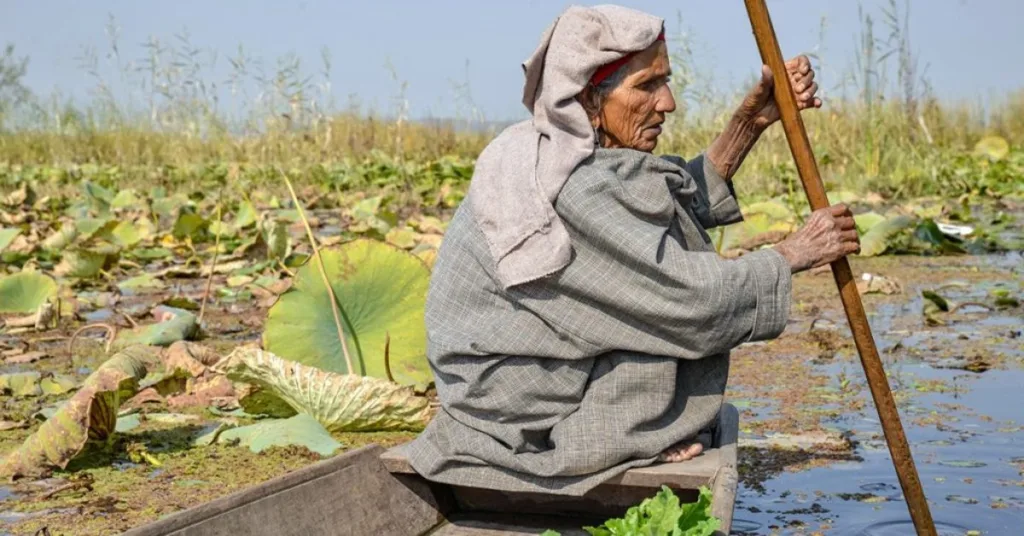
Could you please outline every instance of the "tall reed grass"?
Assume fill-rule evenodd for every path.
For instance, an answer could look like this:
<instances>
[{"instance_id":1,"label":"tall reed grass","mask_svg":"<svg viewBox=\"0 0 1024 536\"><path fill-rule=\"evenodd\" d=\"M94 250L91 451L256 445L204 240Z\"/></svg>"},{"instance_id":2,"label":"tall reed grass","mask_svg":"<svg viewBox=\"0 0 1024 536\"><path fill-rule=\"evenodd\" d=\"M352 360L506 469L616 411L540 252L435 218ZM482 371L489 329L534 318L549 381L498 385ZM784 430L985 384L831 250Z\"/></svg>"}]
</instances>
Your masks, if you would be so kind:
<instances>
[{"instance_id":1,"label":"tall reed grass","mask_svg":"<svg viewBox=\"0 0 1024 536\"><path fill-rule=\"evenodd\" d=\"M363 109L356 101L336 104L331 85L333 60L325 50L317 73L310 75L297 57L281 57L270 70L241 49L227 58L231 70L226 80L217 81L215 56L193 45L187 35L179 35L169 44L154 39L144 45L138 59L125 61L114 21L106 27L110 42L107 57L117 77L106 76L95 51L86 51L79 59L83 69L96 81L90 100L75 104L58 94L34 95L20 83L29 64L9 45L0 59L0 165L65 167L88 164L136 168L187 168L226 164L259 168L277 165L300 171L343 162L423 162L451 156L472 160L496 132L465 128L481 118L466 84L452 88L461 113L447 122L410 121L405 84L394 74L400 88L391 108L383 113ZM1008 94L985 110L978 104L937 100L919 67L909 35L908 6L892 0L879 14L860 12L859 50L850 69L830 69L824 81L825 107L803 114L822 173L831 188L872 191L896 197L943 193L942 175L984 135L1000 135L1018 150L1024 143L1024 89ZM670 40L674 66L674 89L683 105L670 120L658 151L691 156L704 149L724 126L746 87L727 94L696 67L691 38L681 33ZM771 128L745 162L737 183L742 194L775 195L792 190L796 173L780 126ZM834 62L819 52L813 55L817 68Z\"/></svg>"}]
</instances>

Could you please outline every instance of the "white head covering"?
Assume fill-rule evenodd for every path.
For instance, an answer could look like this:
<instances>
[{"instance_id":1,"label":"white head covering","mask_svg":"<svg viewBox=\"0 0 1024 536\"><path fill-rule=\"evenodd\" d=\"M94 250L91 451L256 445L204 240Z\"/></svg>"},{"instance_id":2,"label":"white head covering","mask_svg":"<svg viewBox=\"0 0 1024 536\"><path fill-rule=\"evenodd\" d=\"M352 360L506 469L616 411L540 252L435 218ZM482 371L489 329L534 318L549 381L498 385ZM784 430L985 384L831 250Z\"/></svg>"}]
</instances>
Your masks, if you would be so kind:
<instances>
[{"instance_id":1,"label":"white head covering","mask_svg":"<svg viewBox=\"0 0 1024 536\"><path fill-rule=\"evenodd\" d=\"M536 51L523 65L525 80L523 102L533 117L504 131L489 144L479 156L469 190L469 198L474 218L485 236L495 261L500 282L506 288L552 274L567 265L572 255L569 236L552 205L563 185L575 168L593 153L595 145L593 128L585 111L576 98L599 67L651 46L663 30L663 19L620 6L603 5L589 8L573 6L564 11L545 32Z\"/></svg>"}]
</instances>

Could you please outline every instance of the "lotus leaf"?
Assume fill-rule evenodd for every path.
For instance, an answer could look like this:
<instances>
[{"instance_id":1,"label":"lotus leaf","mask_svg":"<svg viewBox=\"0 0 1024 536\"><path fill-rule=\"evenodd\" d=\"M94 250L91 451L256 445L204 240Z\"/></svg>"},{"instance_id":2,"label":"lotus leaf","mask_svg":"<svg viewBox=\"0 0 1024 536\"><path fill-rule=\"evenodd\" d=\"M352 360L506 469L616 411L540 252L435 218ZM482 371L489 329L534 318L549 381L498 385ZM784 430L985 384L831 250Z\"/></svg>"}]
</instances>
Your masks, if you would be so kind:
<instances>
[{"instance_id":1,"label":"lotus leaf","mask_svg":"<svg viewBox=\"0 0 1024 536\"><path fill-rule=\"evenodd\" d=\"M187 238L195 239L208 226L208 222L202 216L192 213L181 213L175 223L172 231L172 235L179 240Z\"/></svg>"},{"instance_id":2,"label":"lotus leaf","mask_svg":"<svg viewBox=\"0 0 1024 536\"><path fill-rule=\"evenodd\" d=\"M358 373L386 379L384 353L386 339L390 333L390 366L397 383L425 388L432 380L426 353L424 314L426 294L429 283L429 270L419 258L393 246L368 239L360 239L321 252L341 313L348 348ZM264 347L280 357L331 372L348 373L333 317L329 294L323 283L316 261L312 260L298 270L292 286L270 310L263 337Z\"/></svg>"},{"instance_id":3,"label":"lotus leaf","mask_svg":"<svg viewBox=\"0 0 1024 536\"><path fill-rule=\"evenodd\" d=\"M409 250L416 246L416 242L417 234L409 228L394 228L387 233L385 238L387 242L400 248Z\"/></svg>"},{"instance_id":4,"label":"lotus leaf","mask_svg":"<svg viewBox=\"0 0 1024 536\"><path fill-rule=\"evenodd\" d=\"M912 225L914 220L910 217L906 216L897 216L874 224L861 238L861 250L860 255L869 257L879 255L885 252L890 246L890 239L898 233Z\"/></svg>"},{"instance_id":5,"label":"lotus leaf","mask_svg":"<svg viewBox=\"0 0 1024 536\"><path fill-rule=\"evenodd\" d=\"M56 231L45 239L42 244L45 249L57 251L64 249L72 243L77 236L78 233L76 225L71 223L65 223L60 230Z\"/></svg>"},{"instance_id":6,"label":"lotus leaf","mask_svg":"<svg viewBox=\"0 0 1024 536\"><path fill-rule=\"evenodd\" d=\"M122 291L130 291L135 292L148 289L162 289L166 286L163 281L151 274L146 273L133 277L118 283L118 288Z\"/></svg>"},{"instance_id":7,"label":"lotus leaf","mask_svg":"<svg viewBox=\"0 0 1024 536\"><path fill-rule=\"evenodd\" d=\"M142 235L132 222L128 221L121 221L110 231L112 241L118 245L126 248L131 247L139 243L142 239Z\"/></svg>"},{"instance_id":8,"label":"lotus leaf","mask_svg":"<svg viewBox=\"0 0 1024 536\"><path fill-rule=\"evenodd\" d=\"M258 220L258 213L253 205L250 201L242 201L239 205L238 209L235 215L234 226L238 229L244 229L253 225Z\"/></svg>"},{"instance_id":9,"label":"lotus leaf","mask_svg":"<svg viewBox=\"0 0 1024 536\"><path fill-rule=\"evenodd\" d=\"M854 215L855 224L858 231L862 235L870 231L872 228L886 220L885 216L879 214L874 212L868 212L866 213Z\"/></svg>"},{"instance_id":10,"label":"lotus leaf","mask_svg":"<svg viewBox=\"0 0 1024 536\"><path fill-rule=\"evenodd\" d=\"M196 316L190 312L181 309L169 308L170 318L157 323L138 327L127 331L120 332L113 343L116 348L121 348L136 344L155 346L168 346L177 341L190 340L198 334L199 328Z\"/></svg>"},{"instance_id":11,"label":"lotus leaf","mask_svg":"<svg viewBox=\"0 0 1024 536\"><path fill-rule=\"evenodd\" d=\"M52 278L37 272L23 272L0 278L0 313L14 313L27 314L34 313L49 299L57 295L58 285Z\"/></svg>"},{"instance_id":12,"label":"lotus leaf","mask_svg":"<svg viewBox=\"0 0 1024 536\"><path fill-rule=\"evenodd\" d=\"M68 251L63 254L61 262L54 269L54 273L59 276L80 279L88 279L96 276L115 262L117 255L115 251L106 248L86 249L82 248Z\"/></svg>"},{"instance_id":13,"label":"lotus leaf","mask_svg":"<svg viewBox=\"0 0 1024 536\"><path fill-rule=\"evenodd\" d=\"M119 191L116 196L112 199L110 204L112 209L129 209L135 207L139 207L143 205L143 201L135 191L136 190L130 188Z\"/></svg>"},{"instance_id":14,"label":"lotus leaf","mask_svg":"<svg viewBox=\"0 0 1024 536\"><path fill-rule=\"evenodd\" d=\"M0 374L0 393L7 393L11 396L18 398L35 396L39 396L43 394L40 384L41 374L35 371L23 372Z\"/></svg>"},{"instance_id":15,"label":"lotus leaf","mask_svg":"<svg viewBox=\"0 0 1024 536\"><path fill-rule=\"evenodd\" d=\"M330 431L363 432L373 431L422 430L430 419L428 399L415 395L411 388L376 378L334 373L282 359L259 348L237 348L215 367L216 371L224 373L232 380L253 384L278 397L298 412L311 415Z\"/></svg>"},{"instance_id":16,"label":"lotus leaf","mask_svg":"<svg viewBox=\"0 0 1024 536\"><path fill-rule=\"evenodd\" d=\"M221 428L203 435L193 441L198 446L210 445L216 442L228 442L237 441L241 444L249 447L251 451L258 453L270 447L299 445L324 456L330 456L343 445L333 438L315 418L305 414L298 414L287 419L265 421L242 427L225 429Z\"/></svg>"},{"instance_id":17,"label":"lotus leaf","mask_svg":"<svg viewBox=\"0 0 1024 536\"><path fill-rule=\"evenodd\" d=\"M143 349L133 348L116 354L102 365L86 379L79 391L65 403L32 435L16 450L8 455L0 467L0 473L13 477L42 475L54 467L65 468L70 461L82 451L88 441L102 441L110 438L116 427L118 409L121 403L133 396L138 389L138 381L147 374L141 358Z\"/></svg>"},{"instance_id":18,"label":"lotus leaf","mask_svg":"<svg viewBox=\"0 0 1024 536\"><path fill-rule=\"evenodd\" d=\"M14 240L20 233L20 229L16 228L0 228L0 252L3 252Z\"/></svg>"}]
</instances>

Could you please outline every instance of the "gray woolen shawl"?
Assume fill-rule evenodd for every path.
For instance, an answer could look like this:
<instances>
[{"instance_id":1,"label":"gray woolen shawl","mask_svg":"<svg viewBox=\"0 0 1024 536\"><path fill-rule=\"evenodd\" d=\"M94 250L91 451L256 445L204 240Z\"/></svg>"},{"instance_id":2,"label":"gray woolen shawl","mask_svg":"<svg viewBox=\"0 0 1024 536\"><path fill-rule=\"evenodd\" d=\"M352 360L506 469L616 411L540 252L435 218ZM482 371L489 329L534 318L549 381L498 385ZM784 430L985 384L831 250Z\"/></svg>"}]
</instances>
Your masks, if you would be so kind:
<instances>
[{"instance_id":1,"label":"gray woolen shawl","mask_svg":"<svg viewBox=\"0 0 1024 536\"><path fill-rule=\"evenodd\" d=\"M571 258L571 246L569 237L552 204L571 172L595 151L594 132L584 108L575 100L598 67L650 46L663 29L663 19L620 6L598 6L590 8L574 6L568 8L543 34L540 45L523 66L526 81L522 101L533 117L506 130L492 141L478 157L470 187L473 214L497 263L497 274L505 288L549 275L564 267Z\"/></svg>"},{"instance_id":2,"label":"gray woolen shawl","mask_svg":"<svg viewBox=\"0 0 1024 536\"><path fill-rule=\"evenodd\" d=\"M425 313L429 358L441 406L425 430L402 448L416 472L431 480L470 487L580 495L628 468L652 463L660 452L678 442L699 437L717 418L727 381L730 349L745 342L774 338L784 330L790 305L791 275L787 261L773 249L757 251L729 261L717 254L706 229L743 219L730 186L701 155L688 162L629 149L596 149L584 111L572 99L597 66L649 45L661 30L661 20L621 8L570 8L545 35L543 44L527 65L527 100L535 118L508 128L483 152L465 202L456 210L434 264Z\"/></svg>"}]
</instances>

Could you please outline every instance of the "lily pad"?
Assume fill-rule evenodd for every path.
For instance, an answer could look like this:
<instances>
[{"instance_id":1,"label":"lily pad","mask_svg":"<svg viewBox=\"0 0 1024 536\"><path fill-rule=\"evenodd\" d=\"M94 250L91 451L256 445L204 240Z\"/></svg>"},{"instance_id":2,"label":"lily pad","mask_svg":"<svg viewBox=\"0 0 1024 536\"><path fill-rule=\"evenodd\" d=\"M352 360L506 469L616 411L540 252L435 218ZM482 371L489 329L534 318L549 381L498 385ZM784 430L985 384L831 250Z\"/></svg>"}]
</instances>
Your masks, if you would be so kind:
<instances>
[{"instance_id":1,"label":"lily pad","mask_svg":"<svg viewBox=\"0 0 1024 536\"><path fill-rule=\"evenodd\" d=\"M117 285L120 290L125 291L131 291L135 292L150 289L161 289L165 288L164 282L151 274L145 273L144 274L130 278L121 282Z\"/></svg>"},{"instance_id":2,"label":"lily pad","mask_svg":"<svg viewBox=\"0 0 1024 536\"><path fill-rule=\"evenodd\" d=\"M54 374L53 376L44 378L40 381L40 387L43 393L50 395L60 395L75 390L78 386L78 382L74 377L63 374Z\"/></svg>"},{"instance_id":3,"label":"lily pad","mask_svg":"<svg viewBox=\"0 0 1024 536\"><path fill-rule=\"evenodd\" d=\"M300 413L310 414L330 431L362 432L373 431L422 430L429 420L429 403L425 397L416 396L411 388L376 378L328 372L286 360L256 348L237 348L214 368L232 380L256 385L278 397Z\"/></svg>"},{"instance_id":4,"label":"lily pad","mask_svg":"<svg viewBox=\"0 0 1024 536\"><path fill-rule=\"evenodd\" d=\"M390 333L390 362L392 375L399 384L425 387L433 380L426 357L426 336L424 322L424 310L430 272L419 258L393 246L368 239L360 239L321 252L340 310L348 348L357 373L386 379L384 353L386 339ZM331 372L348 373L333 316L330 297L314 259L296 271L293 285L270 310L263 337L264 348L280 357Z\"/></svg>"},{"instance_id":5,"label":"lily pad","mask_svg":"<svg viewBox=\"0 0 1024 536\"><path fill-rule=\"evenodd\" d=\"M130 188L119 191L116 196L112 199L110 204L112 209L123 209L135 207L143 207L143 201L135 191L136 190Z\"/></svg>"},{"instance_id":6,"label":"lily pad","mask_svg":"<svg viewBox=\"0 0 1024 536\"><path fill-rule=\"evenodd\" d=\"M196 238L200 232L208 226L208 222L200 215L192 213L181 213L173 226L172 234L176 239Z\"/></svg>"},{"instance_id":7,"label":"lily pad","mask_svg":"<svg viewBox=\"0 0 1024 536\"><path fill-rule=\"evenodd\" d=\"M116 432L121 433L129 431L138 427L141 423L141 416L137 413L126 415L117 418L115 429Z\"/></svg>"},{"instance_id":8,"label":"lily pad","mask_svg":"<svg viewBox=\"0 0 1024 536\"><path fill-rule=\"evenodd\" d=\"M250 201L241 201L239 205L238 209L235 215L234 226L238 229L243 229L253 225L258 220L258 213L253 205Z\"/></svg>"},{"instance_id":9,"label":"lily pad","mask_svg":"<svg viewBox=\"0 0 1024 536\"><path fill-rule=\"evenodd\" d=\"M65 252L59 265L54 268L54 273L60 276L81 279L87 279L95 277L103 270L110 266L116 258L114 251L103 248L93 249L78 248Z\"/></svg>"},{"instance_id":10,"label":"lily pad","mask_svg":"<svg viewBox=\"0 0 1024 536\"><path fill-rule=\"evenodd\" d=\"M890 246L890 239L897 234L913 225L914 219L907 216L896 216L874 224L861 238L861 250L860 255L867 257L880 255L886 251Z\"/></svg>"},{"instance_id":11,"label":"lily pad","mask_svg":"<svg viewBox=\"0 0 1024 536\"><path fill-rule=\"evenodd\" d=\"M416 246L416 233L410 229L406 228L394 228L388 232L385 238L387 242L400 248L408 250Z\"/></svg>"},{"instance_id":12,"label":"lily pad","mask_svg":"<svg viewBox=\"0 0 1024 536\"><path fill-rule=\"evenodd\" d=\"M89 240L93 238L107 239L111 238L113 229L116 228L119 222L117 220L104 218L85 218L77 221L76 226L77 235L84 240Z\"/></svg>"},{"instance_id":13,"label":"lily pad","mask_svg":"<svg viewBox=\"0 0 1024 536\"><path fill-rule=\"evenodd\" d=\"M755 214L763 214L776 221L785 221L794 219L795 217L790 207L777 200L764 201L752 203L743 207L742 212L746 218Z\"/></svg>"},{"instance_id":14,"label":"lily pad","mask_svg":"<svg viewBox=\"0 0 1024 536\"><path fill-rule=\"evenodd\" d=\"M855 224L858 231L861 234L869 232L872 228L886 220L885 216L882 215L875 212L868 212L866 213L854 215Z\"/></svg>"},{"instance_id":15,"label":"lily pad","mask_svg":"<svg viewBox=\"0 0 1024 536\"><path fill-rule=\"evenodd\" d=\"M65 468L70 461L82 451L88 441L104 441L111 437L116 427L118 409L121 403L134 395L138 388L139 379L147 373L137 350L116 353L87 378L78 392L58 409L48 420L16 450L7 456L0 468L0 473L11 477L43 475L54 467Z\"/></svg>"},{"instance_id":16,"label":"lily pad","mask_svg":"<svg viewBox=\"0 0 1024 536\"><path fill-rule=\"evenodd\" d=\"M16 228L0 228L0 252L3 252L14 240L20 233L20 229Z\"/></svg>"},{"instance_id":17,"label":"lily pad","mask_svg":"<svg viewBox=\"0 0 1024 536\"><path fill-rule=\"evenodd\" d=\"M246 414L253 415L258 415L276 418L287 418L296 415L298 412L287 403L277 396L272 393L265 390L254 387L246 394L238 399L239 405Z\"/></svg>"},{"instance_id":18,"label":"lily pad","mask_svg":"<svg viewBox=\"0 0 1024 536\"><path fill-rule=\"evenodd\" d=\"M34 371L27 372L23 372L0 374L0 393L7 393L16 398L35 396L40 396L43 392L40 386L41 373Z\"/></svg>"},{"instance_id":19,"label":"lily pad","mask_svg":"<svg viewBox=\"0 0 1024 536\"><path fill-rule=\"evenodd\" d=\"M155 346L168 346L177 341L190 340L198 334L199 328L196 315L184 310L173 310L171 318L157 323L138 327L118 334L114 342L114 348L121 348L136 344Z\"/></svg>"},{"instance_id":20,"label":"lily pad","mask_svg":"<svg viewBox=\"0 0 1024 536\"><path fill-rule=\"evenodd\" d=\"M120 221L111 231L111 236L114 242L120 246L126 248L131 247L139 243L142 239L142 234L131 221Z\"/></svg>"},{"instance_id":21,"label":"lily pad","mask_svg":"<svg viewBox=\"0 0 1024 536\"><path fill-rule=\"evenodd\" d=\"M721 245L721 251L725 251L737 249L754 249L762 245L776 243L783 239L796 228L795 221L787 207L775 202L770 203L754 203L748 209L754 211L749 214L744 213L744 220L737 224L724 227ZM782 218L775 218L784 214L788 215Z\"/></svg>"},{"instance_id":22,"label":"lily pad","mask_svg":"<svg viewBox=\"0 0 1024 536\"><path fill-rule=\"evenodd\" d=\"M60 229L47 237L42 243L43 247L48 250L57 251L62 250L71 244L77 236L78 232L76 226L70 223L66 223Z\"/></svg>"},{"instance_id":23,"label":"lily pad","mask_svg":"<svg viewBox=\"0 0 1024 536\"><path fill-rule=\"evenodd\" d=\"M291 251L291 240L285 223L280 221L276 221L268 224L265 233L265 240L269 260L283 260L288 256Z\"/></svg>"},{"instance_id":24,"label":"lily pad","mask_svg":"<svg viewBox=\"0 0 1024 536\"><path fill-rule=\"evenodd\" d=\"M210 445L215 442L228 443L236 441L240 444L248 447L253 452L258 453L270 447L299 445L324 456L331 456L342 444L335 440L314 417L304 414L298 414L288 419L263 421L252 425L224 430L219 429L200 436L193 442L198 446Z\"/></svg>"},{"instance_id":25,"label":"lily pad","mask_svg":"<svg viewBox=\"0 0 1024 536\"><path fill-rule=\"evenodd\" d=\"M58 285L52 278L37 272L21 272L16 274L0 278L0 313L14 313L27 314L34 313L49 299L57 295Z\"/></svg>"}]
</instances>

